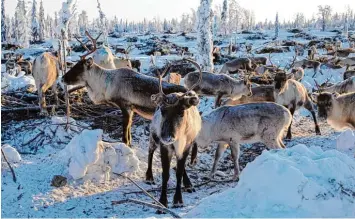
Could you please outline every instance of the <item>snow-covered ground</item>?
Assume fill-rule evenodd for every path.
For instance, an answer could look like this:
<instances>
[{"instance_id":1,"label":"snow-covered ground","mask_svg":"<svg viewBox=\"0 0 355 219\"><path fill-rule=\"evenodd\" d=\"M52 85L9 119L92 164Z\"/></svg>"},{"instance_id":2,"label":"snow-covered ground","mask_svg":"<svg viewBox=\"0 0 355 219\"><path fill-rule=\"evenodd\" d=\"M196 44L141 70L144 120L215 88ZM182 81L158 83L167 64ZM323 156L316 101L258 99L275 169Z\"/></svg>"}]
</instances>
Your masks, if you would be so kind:
<instances>
[{"instance_id":1,"label":"snow-covered ground","mask_svg":"<svg viewBox=\"0 0 355 219\"><path fill-rule=\"evenodd\" d=\"M84 121L71 120L69 129L66 129L66 120L60 116L47 119L34 119L20 122L15 121L5 127L9 130L2 130L2 144L8 143L5 152L12 153L15 160L10 159L17 177L17 183L12 182L11 173L6 163L2 163L1 205L3 217L164 217L171 215L156 215L153 209L133 204L111 205L111 201L115 201L130 198L151 202L152 201L126 178L116 175L123 172L156 197L160 196L161 173L160 154L158 149L153 160L153 169L156 185L148 185L144 183L148 152L148 135L149 121L141 119L132 126L133 148L128 148L117 139L113 139L101 130L92 130L91 124ZM206 177L211 168L216 147L212 144L209 148L199 150L198 163L194 168L187 167L187 171L197 192L192 193L183 192L184 208L171 209L184 217L355 217L355 187L354 134L349 131L342 133L333 131L326 123L320 122L321 136L315 136L313 121L308 112L302 109L295 113L292 131L294 138L286 143L287 150L277 151L266 151L261 144L243 145L240 161L243 168L239 182L227 181L233 176L233 165L228 150L222 157L219 167L222 177L218 177L219 181L207 183ZM21 89L27 84L33 84L33 77L21 75L17 77L4 74L4 67L2 64L2 93ZM324 75L317 74L317 80L320 84L332 75L331 82L342 80L343 69L323 69ZM186 41L184 36L170 36L168 40L180 46L187 46L191 52L196 52L196 41ZM293 51L287 53L273 54L271 59L274 64L283 66L292 61ZM148 72L150 56L140 54L141 50L133 49L130 58L142 60L143 72ZM215 98L201 98L199 109L205 114L211 111ZM37 143L28 141L41 133L44 137L41 148L34 154L27 153ZM314 87L313 70L306 70L306 75L302 82L309 91ZM58 188L50 185L55 174L67 177L67 184ZM255 48L264 44L265 40L250 41L243 39L249 35L238 35L237 42L253 43ZM124 48L129 44L122 38L108 38L111 45L121 44ZM35 46L30 49L21 51L28 57L34 58L33 54L43 47ZM165 59L172 60L178 58L174 55L157 57L157 65L164 65ZM312 36L334 36L336 33L311 31ZM172 168L169 188L175 188L175 173ZM280 30L281 39L285 39L292 34ZM79 53L73 53L69 60L77 61ZM10 145L22 153L20 160ZM167 196L171 204L174 189ZM140 41L152 36L139 36ZM229 39L225 39L222 45L228 45ZM301 42L309 42L299 38L295 38ZM237 56L241 56L244 52L238 52ZM216 66L217 71L222 67Z\"/></svg>"}]
</instances>

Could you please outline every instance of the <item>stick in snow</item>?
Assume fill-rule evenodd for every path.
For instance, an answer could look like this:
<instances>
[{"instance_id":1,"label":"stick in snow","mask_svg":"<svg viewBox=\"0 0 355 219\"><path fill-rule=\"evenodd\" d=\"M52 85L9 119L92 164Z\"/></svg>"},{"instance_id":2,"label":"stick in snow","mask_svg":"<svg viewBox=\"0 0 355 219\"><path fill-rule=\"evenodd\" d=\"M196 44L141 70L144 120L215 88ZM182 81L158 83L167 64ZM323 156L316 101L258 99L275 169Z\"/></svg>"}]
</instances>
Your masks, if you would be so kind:
<instances>
[{"instance_id":1,"label":"stick in snow","mask_svg":"<svg viewBox=\"0 0 355 219\"><path fill-rule=\"evenodd\" d=\"M129 202L133 203L138 204L149 207L162 211L162 212L171 214L174 218L182 218L179 215L165 207L161 207L161 206L146 202L134 199L124 199L126 200L116 201L112 201L112 205L117 205L125 203L129 203Z\"/></svg>"},{"instance_id":2,"label":"stick in snow","mask_svg":"<svg viewBox=\"0 0 355 219\"><path fill-rule=\"evenodd\" d=\"M8 165L11 171L13 177L13 181L16 183L17 180L16 177L15 173L12 167L8 161L4 153L2 147L1 149L2 154L4 158L4 159Z\"/></svg>"}]
</instances>

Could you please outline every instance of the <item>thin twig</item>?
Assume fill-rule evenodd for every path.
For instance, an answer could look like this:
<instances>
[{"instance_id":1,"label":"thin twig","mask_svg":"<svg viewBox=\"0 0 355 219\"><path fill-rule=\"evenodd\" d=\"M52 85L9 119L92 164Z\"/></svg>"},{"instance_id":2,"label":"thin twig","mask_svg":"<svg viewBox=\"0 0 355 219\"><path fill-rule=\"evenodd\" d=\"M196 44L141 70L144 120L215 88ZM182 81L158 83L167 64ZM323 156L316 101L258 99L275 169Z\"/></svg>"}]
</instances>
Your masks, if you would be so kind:
<instances>
[{"instance_id":1,"label":"thin twig","mask_svg":"<svg viewBox=\"0 0 355 219\"><path fill-rule=\"evenodd\" d=\"M12 167L7 159L7 158L4 153L3 149L1 147L2 156L3 154L4 159L8 165L11 171L13 178L13 180L16 184L17 180L17 179L14 171Z\"/></svg>"},{"instance_id":2,"label":"thin twig","mask_svg":"<svg viewBox=\"0 0 355 219\"><path fill-rule=\"evenodd\" d=\"M166 207L150 194L144 189L140 186L134 181L129 177L122 174L120 174L114 173L116 174L125 178L126 178L139 188L144 193L154 201L160 205L161 207L166 208Z\"/></svg>"},{"instance_id":3,"label":"thin twig","mask_svg":"<svg viewBox=\"0 0 355 219\"><path fill-rule=\"evenodd\" d=\"M138 204L149 207L162 211L162 212L171 214L174 218L182 218L179 215L167 208L161 206L146 202L134 199L124 199L126 200L115 201L111 201L112 205L117 205L131 202L132 203Z\"/></svg>"}]
</instances>

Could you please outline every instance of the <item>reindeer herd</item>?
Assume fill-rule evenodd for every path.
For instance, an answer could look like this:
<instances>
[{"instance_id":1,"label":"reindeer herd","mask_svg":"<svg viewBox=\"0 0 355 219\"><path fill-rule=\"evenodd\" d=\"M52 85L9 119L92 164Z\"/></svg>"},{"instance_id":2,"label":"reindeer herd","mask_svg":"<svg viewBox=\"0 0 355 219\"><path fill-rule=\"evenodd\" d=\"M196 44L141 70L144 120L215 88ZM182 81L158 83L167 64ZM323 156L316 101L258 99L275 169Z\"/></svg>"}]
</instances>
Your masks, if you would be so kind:
<instances>
[{"instance_id":1,"label":"reindeer herd","mask_svg":"<svg viewBox=\"0 0 355 219\"><path fill-rule=\"evenodd\" d=\"M93 104L106 104L120 108L122 115L123 136L122 140L127 146L132 146L131 127L135 113L148 120L152 120L150 127L148 166L146 173L146 183L153 183L152 161L155 149L160 147L162 170L162 183L160 201L164 206L168 206L167 191L171 161L174 153L177 159L176 178L176 189L172 204L177 207L183 205L181 182L189 193L194 190L185 169L185 163L191 151L191 164L195 163L199 147L205 147L214 142L218 143L210 178L215 174L219 159L229 145L234 165L234 179L237 180L240 172L239 165L240 144L262 142L270 149L284 149L283 137L286 131L286 139L292 139L291 125L294 112L303 107L311 113L316 135L322 135L317 119L326 120L334 129L355 128L355 71L349 68L355 65L354 57L338 60L336 64L348 66L343 81L333 85L316 83L317 87L310 95L300 81L304 76L304 68L314 68L314 75L320 71L321 62L314 59L318 49L314 46L310 48L309 59L296 61L297 54L287 68L282 69L272 64L271 58L262 57L238 58L225 63L219 74L202 71L200 65L191 59L181 60L190 63L197 69L184 76L184 86L163 81L163 77L169 70L173 63L169 63L164 70L155 77L143 74L132 69L132 64L129 59L120 59L114 56L108 47L97 48L96 43L98 37L94 39L87 31L86 34L93 45L91 49L76 38L87 51L80 59L61 79L65 85L84 85ZM44 95L48 88L52 87L57 100L56 83L61 67L56 53L45 52L35 59L31 70L38 89L39 104L42 114L47 114ZM215 96L215 110L202 116L197 107L200 101L199 96ZM257 78L267 79L267 83L257 83ZM227 73L238 73L239 78L232 77ZM267 65L267 61L271 61L271 65ZM337 44L338 49L342 46ZM316 107L318 112L316 117Z\"/></svg>"}]
</instances>

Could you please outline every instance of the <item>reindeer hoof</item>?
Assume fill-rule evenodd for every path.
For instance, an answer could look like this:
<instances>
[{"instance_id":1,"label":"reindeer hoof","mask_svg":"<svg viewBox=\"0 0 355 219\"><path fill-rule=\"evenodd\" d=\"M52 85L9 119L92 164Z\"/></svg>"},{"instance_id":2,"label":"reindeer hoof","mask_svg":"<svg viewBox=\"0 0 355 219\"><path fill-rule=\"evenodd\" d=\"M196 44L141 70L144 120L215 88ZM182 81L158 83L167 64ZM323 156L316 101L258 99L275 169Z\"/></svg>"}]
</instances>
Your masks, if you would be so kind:
<instances>
[{"instance_id":1,"label":"reindeer hoof","mask_svg":"<svg viewBox=\"0 0 355 219\"><path fill-rule=\"evenodd\" d=\"M238 182L239 180L239 175L234 175L233 177L233 181Z\"/></svg>"},{"instance_id":2,"label":"reindeer hoof","mask_svg":"<svg viewBox=\"0 0 355 219\"><path fill-rule=\"evenodd\" d=\"M158 210L157 209L156 214L166 214L166 213L160 210Z\"/></svg>"},{"instance_id":3,"label":"reindeer hoof","mask_svg":"<svg viewBox=\"0 0 355 219\"><path fill-rule=\"evenodd\" d=\"M195 188L194 188L191 186L187 187L185 187L184 190L189 193L191 193L196 192Z\"/></svg>"},{"instance_id":4,"label":"reindeer hoof","mask_svg":"<svg viewBox=\"0 0 355 219\"><path fill-rule=\"evenodd\" d=\"M145 183L149 185L155 185L154 179L152 178L150 179L146 178Z\"/></svg>"},{"instance_id":5,"label":"reindeer hoof","mask_svg":"<svg viewBox=\"0 0 355 219\"><path fill-rule=\"evenodd\" d=\"M179 208L184 207L182 200L181 202L179 201L178 203L174 203L172 207L173 208Z\"/></svg>"}]
</instances>

